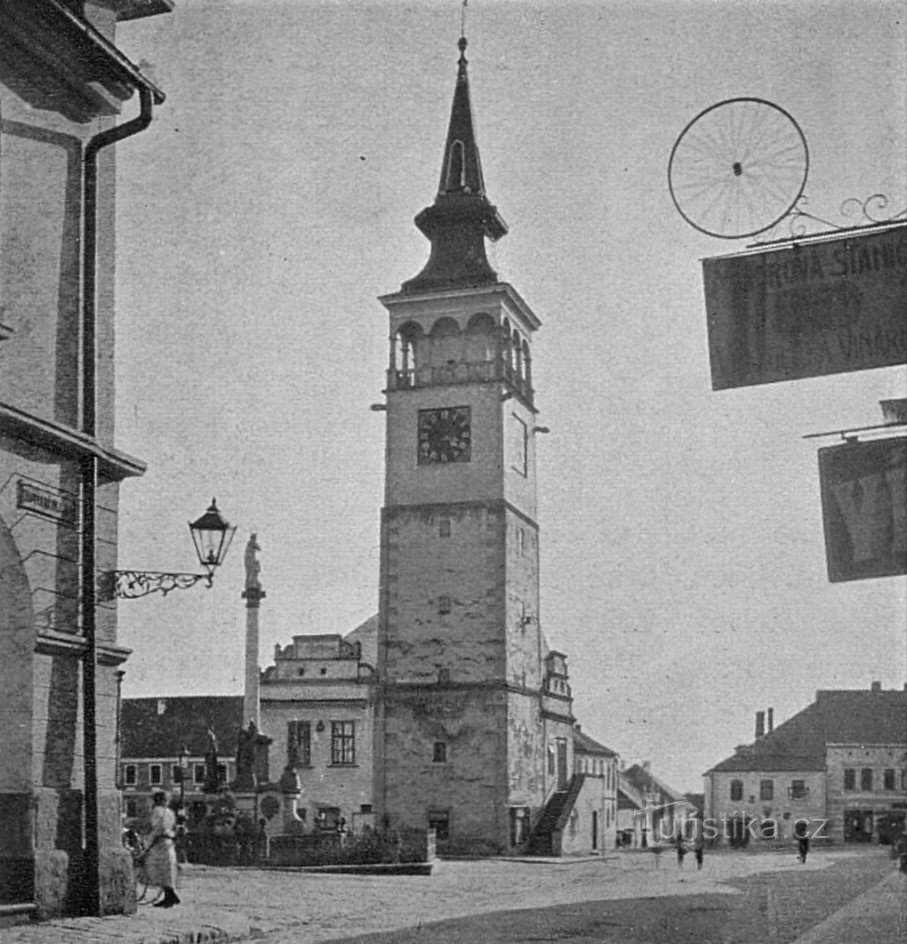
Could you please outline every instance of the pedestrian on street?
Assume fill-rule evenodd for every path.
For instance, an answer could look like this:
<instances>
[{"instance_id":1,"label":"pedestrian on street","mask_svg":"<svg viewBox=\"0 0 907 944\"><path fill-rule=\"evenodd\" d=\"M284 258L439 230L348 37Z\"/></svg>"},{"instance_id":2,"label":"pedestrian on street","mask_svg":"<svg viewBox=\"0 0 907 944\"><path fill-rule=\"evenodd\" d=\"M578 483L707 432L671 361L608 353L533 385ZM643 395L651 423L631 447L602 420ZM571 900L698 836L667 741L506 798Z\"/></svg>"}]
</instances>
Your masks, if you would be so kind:
<instances>
[{"instance_id":1,"label":"pedestrian on street","mask_svg":"<svg viewBox=\"0 0 907 944\"><path fill-rule=\"evenodd\" d=\"M701 870L703 865L704 849L704 835L703 822L701 813L697 813L693 819L693 846L695 858L697 865L697 870Z\"/></svg>"},{"instance_id":2,"label":"pedestrian on street","mask_svg":"<svg viewBox=\"0 0 907 944\"><path fill-rule=\"evenodd\" d=\"M685 856L687 852L684 843L683 832L678 832L676 839L676 850L678 867L682 870Z\"/></svg>"},{"instance_id":3,"label":"pedestrian on street","mask_svg":"<svg viewBox=\"0 0 907 944\"><path fill-rule=\"evenodd\" d=\"M153 792L152 799L151 827L145 842L144 867L149 883L163 889L164 896L160 901L155 903L155 907L169 908L181 902L175 891L178 871L175 842L177 824L175 812L167 805L167 795L163 790Z\"/></svg>"},{"instance_id":4,"label":"pedestrian on street","mask_svg":"<svg viewBox=\"0 0 907 944\"><path fill-rule=\"evenodd\" d=\"M801 864L805 864L809 848L809 836L808 821L801 819L796 821L794 829L794 834L798 842L798 858Z\"/></svg>"}]
</instances>

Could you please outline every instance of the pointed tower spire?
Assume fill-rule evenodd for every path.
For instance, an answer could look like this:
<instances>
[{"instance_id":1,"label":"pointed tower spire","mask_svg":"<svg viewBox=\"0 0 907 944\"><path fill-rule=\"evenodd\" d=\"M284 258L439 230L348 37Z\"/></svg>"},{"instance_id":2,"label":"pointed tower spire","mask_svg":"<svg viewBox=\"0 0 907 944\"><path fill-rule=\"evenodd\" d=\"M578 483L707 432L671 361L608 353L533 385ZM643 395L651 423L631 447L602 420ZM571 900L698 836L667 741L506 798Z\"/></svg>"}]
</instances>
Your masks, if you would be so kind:
<instances>
[{"instance_id":1,"label":"pointed tower spire","mask_svg":"<svg viewBox=\"0 0 907 944\"><path fill-rule=\"evenodd\" d=\"M495 207L487 200L470 104L465 35L458 40L460 54L449 128L445 145L438 191L434 204L424 209L415 219L416 226L431 242L430 258L421 272L402 286L402 291L410 293L480 285L496 282L498 278L487 259L484 242L485 238L496 240L507 233L507 226Z\"/></svg>"}]
</instances>

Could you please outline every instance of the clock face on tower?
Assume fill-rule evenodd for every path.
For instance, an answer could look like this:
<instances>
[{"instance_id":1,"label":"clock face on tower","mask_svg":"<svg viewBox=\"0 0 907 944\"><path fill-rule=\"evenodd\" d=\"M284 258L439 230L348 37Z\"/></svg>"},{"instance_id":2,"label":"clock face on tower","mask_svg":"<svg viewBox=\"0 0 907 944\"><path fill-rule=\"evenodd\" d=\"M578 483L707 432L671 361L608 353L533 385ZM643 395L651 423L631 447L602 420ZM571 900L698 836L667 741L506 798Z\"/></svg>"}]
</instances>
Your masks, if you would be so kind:
<instances>
[{"instance_id":1,"label":"clock face on tower","mask_svg":"<svg viewBox=\"0 0 907 944\"><path fill-rule=\"evenodd\" d=\"M418 414L418 464L469 462L471 457L471 415L469 406L421 410Z\"/></svg>"}]
</instances>

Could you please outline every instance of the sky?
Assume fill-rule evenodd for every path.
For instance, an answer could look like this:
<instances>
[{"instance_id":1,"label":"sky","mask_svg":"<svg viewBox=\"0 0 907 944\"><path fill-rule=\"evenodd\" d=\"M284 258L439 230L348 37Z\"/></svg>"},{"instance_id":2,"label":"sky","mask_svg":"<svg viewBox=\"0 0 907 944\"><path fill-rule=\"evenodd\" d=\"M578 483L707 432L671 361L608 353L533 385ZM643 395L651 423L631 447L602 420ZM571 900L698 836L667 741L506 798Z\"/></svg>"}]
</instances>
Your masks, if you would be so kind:
<instances>
[{"instance_id":1,"label":"sky","mask_svg":"<svg viewBox=\"0 0 907 944\"><path fill-rule=\"evenodd\" d=\"M790 0L685 2L472 0L466 14L471 95L487 191L511 229L495 248L495 266L541 318L532 359L539 421L552 431L538 441L542 629L550 645L568 654L577 717L583 730L681 790L701 790L701 774L754 736L754 712L772 706L777 725L805 706L821 688L901 687L907 680L907 578L895 577L832 585L827 580L816 451L831 440L804 439L805 434L880 423L879 399L907 397L907 368L887 368L718 392L712 391L700 260L747 246L698 233L675 210L667 185L668 155L687 121L712 104L740 96L768 99L794 116L809 143L808 207L834 221L844 199L884 192L894 213L907 206L907 51L904 2ZM313 2L282 0L178 0L172 14L120 25L117 44L168 93L148 131L118 146L117 447L148 462L148 472L121 489L120 567L191 571L192 550L186 522L202 514L212 496L239 531L213 586L121 603L120 643L130 648L123 696L241 693L244 645L243 546L254 531L262 548L261 665L297 633L345 633L377 611L379 515L383 492L384 422L369 406L380 401L388 346L386 312L377 300L422 269L429 245L411 220L434 199L455 79L461 7L458 2Z\"/></svg>"}]
</instances>

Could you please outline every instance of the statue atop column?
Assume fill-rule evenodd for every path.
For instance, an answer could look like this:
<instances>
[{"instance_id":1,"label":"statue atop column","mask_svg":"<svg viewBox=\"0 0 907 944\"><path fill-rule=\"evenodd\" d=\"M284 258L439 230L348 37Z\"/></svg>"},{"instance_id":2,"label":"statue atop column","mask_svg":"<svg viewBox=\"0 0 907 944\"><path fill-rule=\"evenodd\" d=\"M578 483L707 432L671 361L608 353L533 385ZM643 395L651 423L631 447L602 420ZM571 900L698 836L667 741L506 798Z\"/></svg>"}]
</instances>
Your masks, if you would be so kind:
<instances>
[{"instance_id":1,"label":"statue atop column","mask_svg":"<svg viewBox=\"0 0 907 944\"><path fill-rule=\"evenodd\" d=\"M261 548L257 540L257 533L252 533L246 546L244 559L246 576L245 584L246 596L250 590L260 592L262 587L259 577L261 566L259 556Z\"/></svg>"}]
</instances>

